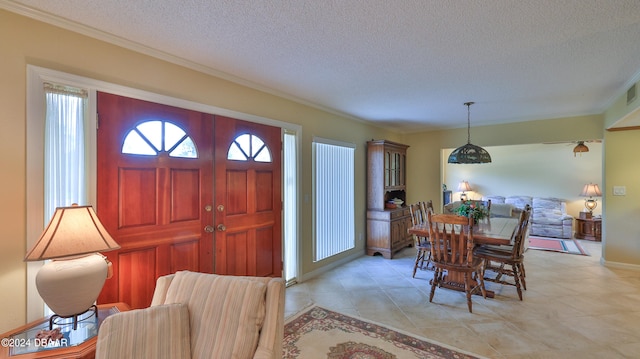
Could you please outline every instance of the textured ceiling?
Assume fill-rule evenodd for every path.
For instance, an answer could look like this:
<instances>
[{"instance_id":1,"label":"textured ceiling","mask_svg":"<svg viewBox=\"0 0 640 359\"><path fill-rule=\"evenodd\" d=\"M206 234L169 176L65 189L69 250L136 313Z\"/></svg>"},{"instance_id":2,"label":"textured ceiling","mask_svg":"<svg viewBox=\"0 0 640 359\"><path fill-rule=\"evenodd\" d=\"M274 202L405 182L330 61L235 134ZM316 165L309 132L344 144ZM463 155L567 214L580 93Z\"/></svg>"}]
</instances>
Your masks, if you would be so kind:
<instances>
[{"instance_id":1,"label":"textured ceiling","mask_svg":"<svg viewBox=\"0 0 640 359\"><path fill-rule=\"evenodd\" d=\"M20 0L16 1L0 0L1 7L42 19L66 19L65 26L73 28L77 23L100 31L84 31L94 35L103 32L142 45L141 50L169 59L181 59L198 68L261 89L296 98L323 108L403 131L423 130L466 126L466 101L476 101L471 108L471 126L601 113L634 82L640 79L640 5L637 0L488 0L484 1L376 0L299 0L277 1L233 0Z\"/></svg>"}]
</instances>

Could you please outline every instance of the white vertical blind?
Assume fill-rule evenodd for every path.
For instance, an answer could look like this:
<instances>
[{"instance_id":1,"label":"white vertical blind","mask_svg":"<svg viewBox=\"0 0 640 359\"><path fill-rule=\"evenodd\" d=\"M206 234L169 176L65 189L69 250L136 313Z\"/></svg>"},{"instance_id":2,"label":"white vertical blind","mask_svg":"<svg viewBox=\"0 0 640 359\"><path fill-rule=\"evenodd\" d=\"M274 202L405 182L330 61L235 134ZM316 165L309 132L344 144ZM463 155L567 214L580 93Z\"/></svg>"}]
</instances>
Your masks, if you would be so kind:
<instances>
[{"instance_id":1,"label":"white vertical blind","mask_svg":"<svg viewBox=\"0 0 640 359\"><path fill-rule=\"evenodd\" d=\"M354 161L355 145L343 143L318 138L314 138L313 146L314 154L314 215L315 241L314 260L318 261L337 254L355 247L354 218Z\"/></svg>"},{"instance_id":2,"label":"white vertical blind","mask_svg":"<svg viewBox=\"0 0 640 359\"><path fill-rule=\"evenodd\" d=\"M284 260L285 279L287 283L294 282L297 277L298 259L297 235L298 231L297 226L297 203L298 199L297 192L297 167L296 144L296 134L285 131L284 136L284 217L284 237L285 247Z\"/></svg>"}]
</instances>

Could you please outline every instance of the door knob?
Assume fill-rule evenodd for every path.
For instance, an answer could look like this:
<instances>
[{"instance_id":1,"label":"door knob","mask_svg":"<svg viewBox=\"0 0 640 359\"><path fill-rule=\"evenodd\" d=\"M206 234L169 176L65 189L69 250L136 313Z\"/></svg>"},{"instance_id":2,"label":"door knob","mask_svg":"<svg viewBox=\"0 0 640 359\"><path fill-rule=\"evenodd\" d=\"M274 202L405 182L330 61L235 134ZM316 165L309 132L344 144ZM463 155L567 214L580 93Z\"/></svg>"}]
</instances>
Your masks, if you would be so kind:
<instances>
[{"instance_id":1,"label":"door knob","mask_svg":"<svg viewBox=\"0 0 640 359\"><path fill-rule=\"evenodd\" d=\"M209 233L213 233L215 229L213 226L209 225L207 225L204 229L205 232Z\"/></svg>"},{"instance_id":2,"label":"door knob","mask_svg":"<svg viewBox=\"0 0 640 359\"><path fill-rule=\"evenodd\" d=\"M224 224L220 224L217 226L217 230L220 231L226 231L226 226Z\"/></svg>"}]
</instances>

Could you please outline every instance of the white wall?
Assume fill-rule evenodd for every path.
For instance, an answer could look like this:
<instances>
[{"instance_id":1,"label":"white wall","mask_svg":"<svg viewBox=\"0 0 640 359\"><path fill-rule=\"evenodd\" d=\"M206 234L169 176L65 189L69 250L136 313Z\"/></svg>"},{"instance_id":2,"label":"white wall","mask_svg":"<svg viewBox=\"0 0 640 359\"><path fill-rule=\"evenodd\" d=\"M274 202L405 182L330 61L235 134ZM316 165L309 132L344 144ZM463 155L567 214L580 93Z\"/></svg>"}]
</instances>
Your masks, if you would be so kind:
<instances>
[{"instance_id":1,"label":"white wall","mask_svg":"<svg viewBox=\"0 0 640 359\"><path fill-rule=\"evenodd\" d=\"M503 196L524 195L543 197L556 197L566 200L568 214L577 217L584 208L584 197L579 196L584 185L591 182L596 183L602 188L602 170L603 144L595 143L586 143L590 151L574 157L572 150L575 145L570 143L517 145L484 147L492 157L492 163L471 165L447 164L447 159L452 149L444 149L442 152L444 167L442 171L444 184L453 192L453 200L459 200L458 183L463 180L467 180L474 191L468 193L470 199L478 199L488 195L499 195ZM594 211L594 215L601 214L602 207L601 198L598 198L598 206Z\"/></svg>"}]
</instances>

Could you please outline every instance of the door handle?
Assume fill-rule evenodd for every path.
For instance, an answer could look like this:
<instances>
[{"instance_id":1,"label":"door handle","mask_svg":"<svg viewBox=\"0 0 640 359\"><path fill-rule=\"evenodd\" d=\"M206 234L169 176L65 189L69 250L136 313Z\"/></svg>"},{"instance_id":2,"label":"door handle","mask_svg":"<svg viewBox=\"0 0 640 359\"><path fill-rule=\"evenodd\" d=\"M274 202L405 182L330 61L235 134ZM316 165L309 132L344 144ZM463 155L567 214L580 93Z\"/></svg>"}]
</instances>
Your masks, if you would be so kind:
<instances>
[{"instance_id":1,"label":"door handle","mask_svg":"<svg viewBox=\"0 0 640 359\"><path fill-rule=\"evenodd\" d=\"M226 226L224 224L220 224L217 226L217 230L220 231L226 231Z\"/></svg>"},{"instance_id":2,"label":"door handle","mask_svg":"<svg viewBox=\"0 0 640 359\"><path fill-rule=\"evenodd\" d=\"M205 225L204 231L208 233L213 233L215 229L213 226L209 225L207 225L206 227Z\"/></svg>"}]
</instances>

